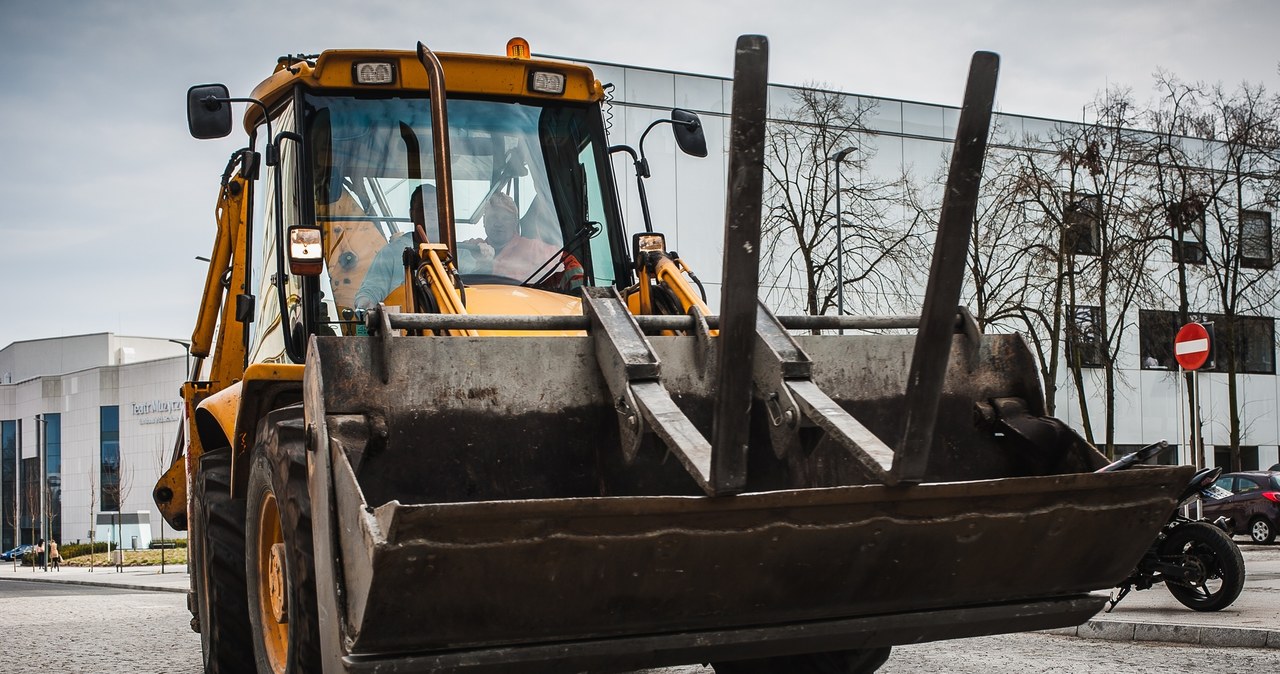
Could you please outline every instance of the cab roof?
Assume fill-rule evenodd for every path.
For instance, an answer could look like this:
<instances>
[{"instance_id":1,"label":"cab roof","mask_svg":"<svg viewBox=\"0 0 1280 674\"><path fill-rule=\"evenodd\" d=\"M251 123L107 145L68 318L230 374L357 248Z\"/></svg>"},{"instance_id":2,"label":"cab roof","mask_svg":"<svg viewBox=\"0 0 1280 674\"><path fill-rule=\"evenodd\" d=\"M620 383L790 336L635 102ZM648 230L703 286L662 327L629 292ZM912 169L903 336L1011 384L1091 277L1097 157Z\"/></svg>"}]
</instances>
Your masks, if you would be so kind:
<instances>
[{"instance_id":1,"label":"cab roof","mask_svg":"<svg viewBox=\"0 0 1280 674\"><path fill-rule=\"evenodd\" d=\"M318 90L348 93L354 92L429 91L427 71L418 60L416 52L395 50L328 50L315 57L282 57L278 62L274 73L255 88L251 96L261 101L269 108L299 84ZM597 102L604 98L603 87L587 66L552 60L444 52L436 54L444 73L445 86L449 93L564 101ZM387 84L361 84L356 82L355 69L358 64L368 62L391 64L393 82ZM545 93L531 89L533 75L538 72L550 72L564 76L563 94ZM250 134L261 121L262 109L251 105L245 112L244 127Z\"/></svg>"}]
</instances>

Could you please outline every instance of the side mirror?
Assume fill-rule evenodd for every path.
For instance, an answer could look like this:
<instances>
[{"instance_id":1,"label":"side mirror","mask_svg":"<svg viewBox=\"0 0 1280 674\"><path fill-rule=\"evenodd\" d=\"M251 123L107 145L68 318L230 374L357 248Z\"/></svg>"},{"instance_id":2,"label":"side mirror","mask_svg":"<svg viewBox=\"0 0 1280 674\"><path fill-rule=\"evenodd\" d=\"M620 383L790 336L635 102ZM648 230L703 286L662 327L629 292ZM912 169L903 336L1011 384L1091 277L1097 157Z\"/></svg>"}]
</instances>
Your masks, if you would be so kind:
<instances>
[{"instance_id":1,"label":"side mirror","mask_svg":"<svg viewBox=\"0 0 1280 674\"><path fill-rule=\"evenodd\" d=\"M197 139L209 139L225 137L230 134L232 127L232 114L227 86L220 84L195 85L187 91L187 115L190 134Z\"/></svg>"},{"instance_id":2,"label":"side mirror","mask_svg":"<svg viewBox=\"0 0 1280 674\"><path fill-rule=\"evenodd\" d=\"M706 141L700 119L696 113L682 109L673 109L671 114L673 133L677 144L684 153L696 157L707 157Z\"/></svg>"}]
</instances>

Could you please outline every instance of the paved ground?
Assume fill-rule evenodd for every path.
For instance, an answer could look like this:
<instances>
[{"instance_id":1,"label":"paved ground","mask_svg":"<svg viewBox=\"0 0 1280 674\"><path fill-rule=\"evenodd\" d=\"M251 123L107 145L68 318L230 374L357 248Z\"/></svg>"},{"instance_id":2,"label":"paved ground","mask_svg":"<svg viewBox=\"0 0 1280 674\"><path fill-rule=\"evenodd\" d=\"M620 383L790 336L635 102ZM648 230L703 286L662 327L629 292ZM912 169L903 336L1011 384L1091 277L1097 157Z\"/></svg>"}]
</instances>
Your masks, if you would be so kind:
<instances>
[{"instance_id":1,"label":"paved ground","mask_svg":"<svg viewBox=\"0 0 1280 674\"><path fill-rule=\"evenodd\" d=\"M201 672L199 635L191 631L184 597L173 593L141 591L127 588L105 588L63 583L22 582L31 572L24 574L5 573L6 582L0 584L0 671L16 673L45 673L106 672L194 674Z\"/></svg>"},{"instance_id":2,"label":"paved ground","mask_svg":"<svg viewBox=\"0 0 1280 674\"><path fill-rule=\"evenodd\" d=\"M1262 647L1280 649L1280 544L1263 546L1247 543L1238 538L1246 566L1246 582L1242 594L1232 606L1217 612L1198 612L1182 607L1163 586L1131 593L1110 613L1101 613L1078 629L1067 631L1086 638L1128 641L1159 641L1210 646Z\"/></svg>"}]
</instances>

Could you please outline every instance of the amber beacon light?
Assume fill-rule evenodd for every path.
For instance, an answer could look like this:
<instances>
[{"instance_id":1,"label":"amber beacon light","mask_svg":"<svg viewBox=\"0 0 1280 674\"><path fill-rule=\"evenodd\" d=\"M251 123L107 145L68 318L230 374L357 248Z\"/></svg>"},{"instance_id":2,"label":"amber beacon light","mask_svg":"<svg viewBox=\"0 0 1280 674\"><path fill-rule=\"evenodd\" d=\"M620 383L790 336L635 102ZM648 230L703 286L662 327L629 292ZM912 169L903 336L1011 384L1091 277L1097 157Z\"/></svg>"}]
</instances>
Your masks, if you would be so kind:
<instances>
[{"instance_id":1,"label":"amber beacon light","mask_svg":"<svg viewBox=\"0 0 1280 674\"><path fill-rule=\"evenodd\" d=\"M529 59L531 54L529 43L526 39L519 37L514 37L508 41L506 49L508 58Z\"/></svg>"}]
</instances>

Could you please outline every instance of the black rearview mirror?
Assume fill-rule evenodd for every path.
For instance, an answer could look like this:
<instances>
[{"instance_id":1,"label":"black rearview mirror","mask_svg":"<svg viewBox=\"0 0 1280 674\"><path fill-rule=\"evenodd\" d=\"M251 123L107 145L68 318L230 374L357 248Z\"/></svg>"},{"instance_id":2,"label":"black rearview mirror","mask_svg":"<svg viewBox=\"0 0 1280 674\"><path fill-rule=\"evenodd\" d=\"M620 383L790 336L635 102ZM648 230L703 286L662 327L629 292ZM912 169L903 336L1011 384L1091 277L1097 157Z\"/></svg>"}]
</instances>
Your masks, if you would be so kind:
<instances>
[{"instance_id":1,"label":"black rearview mirror","mask_svg":"<svg viewBox=\"0 0 1280 674\"><path fill-rule=\"evenodd\" d=\"M187 114L190 133L195 139L206 139L221 138L230 134L232 127L232 115L227 86L220 84L195 85L188 90L187 101Z\"/></svg>"},{"instance_id":2,"label":"black rearview mirror","mask_svg":"<svg viewBox=\"0 0 1280 674\"><path fill-rule=\"evenodd\" d=\"M700 119L696 113L682 109L673 109L671 115L673 131L677 144L684 153L696 157L707 157L706 141Z\"/></svg>"}]
</instances>

